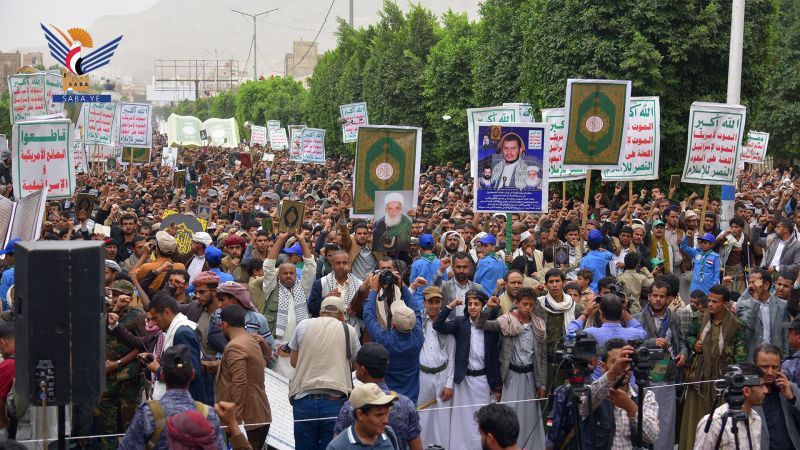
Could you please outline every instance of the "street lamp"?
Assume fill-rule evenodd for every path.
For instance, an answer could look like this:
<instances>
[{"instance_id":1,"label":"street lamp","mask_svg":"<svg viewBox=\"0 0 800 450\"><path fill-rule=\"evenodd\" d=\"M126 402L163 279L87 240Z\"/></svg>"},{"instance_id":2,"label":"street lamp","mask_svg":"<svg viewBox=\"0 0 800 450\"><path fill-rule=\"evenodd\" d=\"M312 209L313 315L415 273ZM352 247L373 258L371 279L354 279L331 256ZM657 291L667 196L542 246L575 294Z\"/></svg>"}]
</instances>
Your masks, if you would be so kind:
<instances>
[{"instance_id":1,"label":"street lamp","mask_svg":"<svg viewBox=\"0 0 800 450\"><path fill-rule=\"evenodd\" d=\"M256 67L257 57L257 51L256 28L256 19L258 16L267 14L275 11L279 8L275 8L273 9L255 14L246 13L232 9L230 10L244 16L251 17L253 20L253 78L254 81L257 81L257 71Z\"/></svg>"}]
</instances>

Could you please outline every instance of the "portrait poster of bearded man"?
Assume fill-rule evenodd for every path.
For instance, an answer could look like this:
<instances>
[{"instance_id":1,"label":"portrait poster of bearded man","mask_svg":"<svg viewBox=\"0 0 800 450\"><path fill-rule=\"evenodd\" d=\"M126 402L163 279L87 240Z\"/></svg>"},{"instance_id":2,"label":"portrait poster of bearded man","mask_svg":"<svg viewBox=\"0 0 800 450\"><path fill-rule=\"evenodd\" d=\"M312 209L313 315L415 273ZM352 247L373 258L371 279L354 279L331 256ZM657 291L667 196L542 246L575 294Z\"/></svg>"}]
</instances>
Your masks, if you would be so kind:
<instances>
[{"instance_id":1,"label":"portrait poster of bearded man","mask_svg":"<svg viewBox=\"0 0 800 450\"><path fill-rule=\"evenodd\" d=\"M393 192L383 191L375 191L375 222L373 230L373 242L376 250L391 252L398 251L407 251L410 245L412 222L406 212L411 204L412 191L397 191Z\"/></svg>"}]
</instances>

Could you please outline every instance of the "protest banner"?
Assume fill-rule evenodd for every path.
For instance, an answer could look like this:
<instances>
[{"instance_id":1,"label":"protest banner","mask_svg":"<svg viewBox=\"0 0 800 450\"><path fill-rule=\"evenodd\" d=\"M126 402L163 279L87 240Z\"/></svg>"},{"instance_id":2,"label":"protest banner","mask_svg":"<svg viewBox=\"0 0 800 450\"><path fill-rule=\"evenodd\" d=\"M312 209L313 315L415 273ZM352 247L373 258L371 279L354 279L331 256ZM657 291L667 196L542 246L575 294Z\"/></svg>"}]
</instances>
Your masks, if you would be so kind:
<instances>
[{"instance_id":1,"label":"protest banner","mask_svg":"<svg viewBox=\"0 0 800 450\"><path fill-rule=\"evenodd\" d=\"M566 119L564 108L542 109L542 121L548 125L549 132L546 139L547 156L546 156L548 172L548 182L562 182L582 179L586 177L586 169L567 169L563 167L563 163L565 136L565 125Z\"/></svg>"},{"instance_id":2,"label":"protest banner","mask_svg":"<svg viewBox=\"0 0 800 450\"><path fill-rule=\"evenodd\" d=\"M343 136L342 141L345 143L357 142L358 130L360 126L369 124L367 109L367 104L363 102L341 105L340 106L340 117L345 120L342 124L342 128Z\"/></svg>"},{"instance_id":3,"label":"protest banner","mask_svg":"<svg viewBox=\"0 0 800 450\"><path fill-rule=\"evenodd\" d=\"M268 120L267 123L267 127L266 127L268 130L280 128L281 127L280 120Z\"/></svg>"},{"instance_id":4,"label":"protest banner","mask_svg":"<svg viewBox=\"0 0 800 450\"><path fill-rule=\"evenodd\" d=\"M770 134L765 132L751 131L748 132L747 146L746 144L742 149L740 163L745 162L753 164L763 164L765 160L766 156L769 139Z\"/></svg>"},{"instance_id":5,"label":"protest banner","mask_svg":"<svg viewBox=\"0 0 800 450\"><path fill-rule=\"evenodd\" d=\"M321 164L324 164L326 159L325 152L324 138L325 136L325 129L304 128L301 133L302 162Z\"/></svg>"},{"instance_id":6,"label":"protest banner","mask_svg":"<svg viewBox=\"0 0 800 450\"><path fill-rule=\"evenodd\" d=\"M117 122L117 143L123 147L146 148L150 148L152 136L151 125L151 106L148 104L132 103L119 103L119 119Z\"/></svg>"},{"instance_id":7,"label":"protest banner","mask_svg":"<svg viewBox=\"0 0 800 450\"><path fill-rule=\"evenodd\" d=\"M307 127L304 125L288 125L288 129L290 134L290 141L289 160L293 162L302 162L302 130Z\"/></svg>"},{"instance_id":8,"label":"protest banner","mask_svg":"<svg viewBox=\"0 0 800 450\"><path fill-rule=\"evenodd\" d=\"M478 135L482 144L471 156L471 163L480 169L479 177L475 179L475 193L474 206L476 212L531 213L546 212L548 203L548 173L546 169L545 142L548 127L547 123L528 123L522 122L499 124L478 122Z\"/></svg>"},{"instance_id":9,"label":"protest banner","mask_svg":"<svg viewBox=\"0 0 800 450\"><path fill-rule=\"evenodd\" d=\"M567 84L566 99L566 132L565 151L563 164L565 168L584 169L608 169L618 167L621 163L626 140L628 116L627 108L631 93L631 82L618 80L583 80L569 79Z\"/></svg>"},{"instance_id":10,"label":"protest banner","mask_svg":"<svg viewBox=\"0 0 800 450\"><path fill-rule=\"evenodd\" d=\"M279 373L266 367L265 372L265 391L270 393L270 404L272 411L271 423L267 440L268 447L278 450L295 450L294 433L293 407L289 400L289 380Z\"/></svg>"},{"instance_id":11,"label":"protest banner","mask_svg":"<svg viewBox=\"0 0 800 450\"><path fill-rule=\"evenodd\" d=\"M252 125L250 129L251 131L251 135L250 146L257 145L265 146L267 142L267 128L262 126Z\"/></svg>"},{"instance_id":12,"label":"protest banner","mask_svg":"<svg viewBox=\"0 0 800 450\"><path fill-rule=\"evenodd\" d=\"M83 105L84 127L84 142L107 145L114 145L114 137L113 128L115 119L117 104L113 102L107 103L88 103Z\"/></svg>"},{"instance_id":13,"label":"protest banner","mask_svg":"<svg viewBox=\"0 0 800 450\"><path fill-rule=\"evenodd\" d=\"M32 193L25 197L17 201L12 201L4 196L0 196L0 237L3 247L14 238L18 238L24 241L34 241L39 239L43 222L45 217L45 209L47 197L43 189Z\"/></svg>"},{"instance_id":14,"label":"protest banner","mask_svg":"<svg viewBox=\"0 0 800 450\"><path fill-rule=\"evenodd\" d=\"M167 125L168 145L173 146L203 146L200 132L203 125L201 121L195 117L191 116L180 116L173 113L167 118Z\"/></svg>"},{"instance_id":15,"label":"protest banner","mask_svg":"<svg viewBox=\"0 0 800 450\"><path fill-rule=\"evenodd\" d=\"M89 171L88 163L89 159L86 155L86 149L81 141L76 140L72 144L72 165L75 169L75 173L85 173Z\"/></svg>"},{"instance_id":16,"label":"protest banner","mask_svg":"<svg viewBox=\"0 0 800 450\"><path fill-rule=\"evenodd\" d=\"M8 76L10 120L12 125L19 121L32 117L39 116L47 114L47 108L45 80L43 74L18 74Z\"/></svg>"},{"instance_id":17,"label":"protest banner","mask_svg":"<svg viewBox=\"0 0 800 450\"><path fill-rule=\"evenodd\" d=\"M67 119L57 119L55 120L36 120L19 122L13 126L12 162L15 169L12 173L14 192L17 198L23 198L45 188L49 199L71 198L75 187L75 174L72 162L73 140L73 124Z\"/></svg>"},{"instance_id":18,"label":"protest banner","mask_svg":"<svg viewBox=\"0 0 800 450\"><path fill-rule=\"evenodd\" d=\"M203 122L203 127L207 133L209 141L209 145L230 148L236 148L239 143L239 139L238 126L234 118L224 119L210 118Z\"/></svg>"},{"instance_id":19,"label":"protest banner","mask_svg":"<svg viewBox=\"0 0 800 450\"><path fill-rule=\"evenodd\" d=\"M53 102L53 94L63 94L62 81L61 76L57 73L48 72L44 74L45 98L47 110L47 114L59 113L65 111L65 103L61 102Z\"/></svg>"},{"instance_id":20,"label":"protest banner","mask_svg":"<svg viewBox=\"0 0 800 450\"><path fill-rule=\"evenodd\" d=\"M377 251L386 252L409 251L410 243L412 228L412 221L408 213L413 203L411 190L405 191L375 191L375 199L373 237L373 248Z\"/></svg>"},{"instance_id":21,"label":"protest banner","mask_svg":"<svg viewBox=\"0 0 800 450\"><path fill-rule=\"evenodd\" d=\"M532 105L528 103L503 103L503 106L510 106L518 108L517 122L533 122L533 114Z\"/></svg>"},{"instance_id":22,"label":"protest banner","mask_svg":"<svg viewBox=\"0 0 800 450\"><path fill-rule=\"evenodd\" d=\"M8 142L7 138L5 134L0 134L0 153L4 152L8 150Z\"/></svg>"},{"instance_id":23,"label":"protest banner","mask_svg":"<svg viewBox=\"0 0 800 450\"><path fill-rule=\"evenodd\" d=\"M178 157L178 148L170 147L165 147L162 149L161 164L162 167L169 167L175 169L177 165Z\"/></svg>"},{"instance_id":24,"label":"protest banner","mask_svg":"<svg viewBox=\"0 0 800 450\"><path fill-rule=\"evenodd\" d=\"M145 164L150 163L151 159L151 148L141 148L123 147L122 150L120 163L123 164Z\"/></svg>"},{"instance_id":25,"label":"protest banner","mask_svg":"<svg viewBox=\"0 0 800 450\"><path fill-rule=\"evenodd\" d=\"M422 129L417 127L364 125L359 128L355 157L353 193L353 217L369 218L374 215L375 191L413 191L411 207L416 207L419 190L419 177L422 143Z\"/></svg>"},{"instance_id":26,"label":"protest banner","mask_svg":"<svg viewBox=\"0 0 800 450\"><path fill-rule=\"evenodd\" d=\"M477 138L477 122L494 123L509 123L518 122L519 109L515 106L500 106L498 107L493 107L471 108L467 109L468 131L470 154L475 154L480 144ZM470 171L473 178L477 178L477 168L471 164Z\"/></svg>"},{"instance_id":27,"label":"protest banner","mask_svg":"<svg viewBox=\"0 0 800 450\"><path fill-rule=\"evenodd\" d=\"M694 102L690 109L687 150L684 169L681 182L708 185L734 185L737 165L740 154L746 116L746 110L745 106L714 103Z\"/></svg>"},{"instance_id":28,"label":"protest banner","mask_svg":"<svg viewBox=\"0 0 800 450\"><path fill-rule=\"evenodd\" d=\"M285 128L274 128L269 130L269 140L272 151L283 151L288 150L289 146Z\"/></svg>"},{"instance_id":29,"label":"protest banner","mask_svg":"<svg viewBox=\"0 0 800 450\"><path fill-rule=\"evenodd\" d=\"M114 146L92 144L87 153L90 153L90 162L104 162L115 157L115 150Z\"/></svg>"},{"instance_id":30,"label":"protest banner","mask_svg":"<svg viewBox=\"0 0 800 450\"><path fill-rule=\"evenodd\" d=\"M658 170L660 151L660 106L659 97L634 97L630 99L628 110L628 119L626 141L622 165L615 169L602 170L602 179L610 181L654 180L659 178Z\"/></svg>"}]
</instances>

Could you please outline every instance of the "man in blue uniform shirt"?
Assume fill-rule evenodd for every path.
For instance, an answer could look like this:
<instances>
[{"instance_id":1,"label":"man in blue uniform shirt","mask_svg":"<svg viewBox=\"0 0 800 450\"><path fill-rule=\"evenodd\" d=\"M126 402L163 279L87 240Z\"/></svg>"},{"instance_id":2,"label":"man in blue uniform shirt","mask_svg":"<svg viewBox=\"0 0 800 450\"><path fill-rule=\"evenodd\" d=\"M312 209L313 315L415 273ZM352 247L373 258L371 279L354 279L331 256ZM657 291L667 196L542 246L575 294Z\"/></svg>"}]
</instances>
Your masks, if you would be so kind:
<instances>
[{"instance_id":1,"label":"man in blue uniform shirt","mask_svg":"<svg viewBox=\"0 0 800 450\"><path fill-rule=\"evenodd\" d=\"M680 250L692 258L694 263L693 271L693 275L690 287L690 293L698 289L708 294L712 285L720 283L720 255L712 250L716 242L715 236L711 233L706 233L702 236L698 237L699 249L689 247L688 242L688 238L693 236L693 231L689 230L680 245Z\"/></svg>"},{"instance_id":2,"label":"man in blue uniform shirt","mask_svg":"<svg viewBox=\"0 0 800 450\"><path fill-rule=\"evenodd\" d=\"M494 235L488 234L478 241L484 248L484 255L478 262L474 278L474 282L481 285L485 293L489 296L493 295L498 280L503 279L507 272L507 268L504 262L495 252L496 240Z\"/></svg>"}]
</instances>

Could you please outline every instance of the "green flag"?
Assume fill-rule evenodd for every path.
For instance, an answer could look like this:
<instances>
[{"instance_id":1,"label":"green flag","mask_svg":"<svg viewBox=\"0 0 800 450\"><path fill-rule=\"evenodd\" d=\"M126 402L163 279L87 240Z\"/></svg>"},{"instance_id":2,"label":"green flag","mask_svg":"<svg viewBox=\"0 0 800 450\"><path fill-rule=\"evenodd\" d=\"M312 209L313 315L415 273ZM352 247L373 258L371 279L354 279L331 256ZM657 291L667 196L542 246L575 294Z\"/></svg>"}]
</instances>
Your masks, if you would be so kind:
<instances>
[{"instance_id":1,"label":"green flag","mask_svg":"<svg viewBox=\"0 0 800 450\"><path fill-rule=\"evenodd\" d=\"M606 169L618 167L620 161L620 157L624 149L627 130L627 107L631 93L631 82L611 80L571 80L567 83L567 134L563 167L574 169Z\"/></svg>"},{"instance_id":2,"label":"green flag","mask_svg":"<svg viewBox=\"0 0 800 450\"><path fill-rule=\"evenodd\" d=\"M353 201L354 207L353 214L359 216L372 216L374 212L375 191L414 191L413 200L417 198L419 181L418 177L421 154L421 128L393 126L364 126L359 127L358 140L355 158L354 196Z\"/></svg>"}]
</instances>

